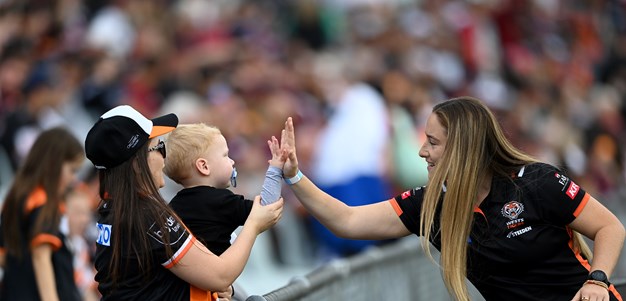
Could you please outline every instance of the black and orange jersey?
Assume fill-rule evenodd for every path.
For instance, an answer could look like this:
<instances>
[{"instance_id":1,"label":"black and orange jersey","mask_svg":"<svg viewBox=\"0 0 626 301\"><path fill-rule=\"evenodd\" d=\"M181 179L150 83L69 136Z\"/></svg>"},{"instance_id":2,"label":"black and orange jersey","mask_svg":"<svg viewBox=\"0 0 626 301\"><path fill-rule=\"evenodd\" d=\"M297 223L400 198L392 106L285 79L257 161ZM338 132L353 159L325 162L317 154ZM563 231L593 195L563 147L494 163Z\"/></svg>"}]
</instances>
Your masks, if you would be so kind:
<instances>
[{"instance_id":1,"label":"black and orange jersey","mask_svg":"<svg viewBox=\"0 0 626 301\"><path fill-rule=\"evenodd\" d=\"M180 190L168 205L175 211L195 237L207 247L210 251L219 256L230 246L231 235L238 227L243 225L248 217L252 209L253 202L244 198L242 195L234 194L230 189L221 189L208 186L197 186Z\"/></svg>"},{"instance_id":2,"label":"black and orange jersey","mask_svg":"<svg viewBox=\"0 0 626 301\"><path fill-rule=\"evenodd\" d=\"M95 261L96 273L95 279L98 283L98 289L102 295L102 301L144 300L193 301L199 300L206 301L214 300L209 292L196 288L178 277L169 270L185 255L195 242L195 237L189 233L188 229L173 216L162 215L166 222L166 228L157 227L155 219L143 219L151 221L145 224L145 230L150 238L151 254L154 263L151 269L152 273L147 277L140 267L135 253L131 251L131 246L122 246L122 254L121 279L117 280L116 287L111 280L109 266L112 256L111 246L114 235L122 235L112 227L113 222L108 205L105 201L98 211L99 216L97 223L99 234L97 241ZM172 255L168 256L165 246L167 240L171 247ZM166 235L170 240L163 239ZM130 241L135 241L131 237Z\"/></svg>"},{"instance_id":3,"label":"black and orange jersey","mask_svg":"<svg viewBox=\"0 0 626 301\"><path fill-rule=\"evenodd\" d=\"M70 233L66 217L62 217L59 225L44 225L44 228L36 233L31 233L42 208L47 201L46 192L41 188L37 188L27 198L24 209L24 225L20 230L23 238L21 259L4 252L4 239L0 230L0 250L6 254L6 262L3 279L3 288L0 300L22 300L35 301L40 300L39 292L36 281L30 249L43 244L50 244L53 250L51 259L54 272L55 281L59 300L80 301L81 297L74 281L73 258L72 251L66 243L66 236Z\"/></svg>"},{"instance_id":4,"label":"black and orange jersey","mask_svg":"<svg viewBox=\"0 0 626 301\"><path fill-rule=\"evenodd\" d=\"M590 197L583 189L554 166L542 163L536 163L522 167L517 173L505 178L493 177L490 193L474 212L474 219L470 235L468 239L467 277L487 300L570 300L581 287L588 277L590 265L583 255L572 248L572 231L568 226L578 215L585 206ZM426 187L420 187L403 193L389 201L408 230L419 235L421 205ZM439 251L441 246L439 235L433 235L431 242ZM611 286L611 300L622 300L615 288ZM434 227L439 227L437 221ZM436 234L439 229L433 229Z\"/></svg>"}]
</instances>

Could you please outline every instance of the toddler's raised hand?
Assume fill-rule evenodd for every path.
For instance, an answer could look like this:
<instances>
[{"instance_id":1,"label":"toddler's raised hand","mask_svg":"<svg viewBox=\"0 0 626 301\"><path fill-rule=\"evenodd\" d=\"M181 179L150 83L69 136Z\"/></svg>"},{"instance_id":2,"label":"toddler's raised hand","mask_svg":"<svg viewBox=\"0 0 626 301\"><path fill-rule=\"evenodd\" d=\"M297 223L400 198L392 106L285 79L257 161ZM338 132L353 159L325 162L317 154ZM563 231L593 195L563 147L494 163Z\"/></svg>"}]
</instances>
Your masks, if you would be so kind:
<instances>
[{"instance_id":1,"label":"toddler's raised hand","mask_svg":"<svg viewBox=\"0 0 626 301\"><path fill-rule=\"evenodd\" d=\"M272 157L268 162L270 166L273 166L282 169L285 163L288 158L288 152L284 149L281 148L278 139L273 135L270 140L267 141Z\"/></svg>"}]
</instances>

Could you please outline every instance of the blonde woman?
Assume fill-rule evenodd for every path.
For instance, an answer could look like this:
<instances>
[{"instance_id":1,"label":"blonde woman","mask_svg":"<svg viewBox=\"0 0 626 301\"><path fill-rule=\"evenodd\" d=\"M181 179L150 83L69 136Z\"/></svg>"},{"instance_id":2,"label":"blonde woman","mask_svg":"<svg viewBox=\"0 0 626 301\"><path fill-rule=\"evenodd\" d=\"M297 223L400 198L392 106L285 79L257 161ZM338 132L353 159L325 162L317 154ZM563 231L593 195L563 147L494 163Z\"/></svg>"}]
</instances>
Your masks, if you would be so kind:
<instances>
[{"instance_id":1,"label":"blonde woman","mask_svg":"<svg viewBox=\"0 0 626 301\"><path fill-rule=\"evenodd\" d=\"M389 239L415 234L423 237L424 247L428 255L428 241L441 251L441 266L443 279L451 295L458 300L469 300L465 279L469 279L487 300L622 300L609 279L624 243L625 228L615 216L556 167L540 162L516 149L504 136L500 127L490 110L479 100L469 97L461 97L442 102L434 107L425 127L426 140L418 154L428 162L429 183L425 186L407 191L389 200L369 205L351 207L321 191L298 170L293 123L290 117L287 121L281 147L292 153L283 170L286 180L297 197L311 214L338 236L354 239ZM578 232L594 240L593 261L590 252Z\"/></svg>"}]
</instances>

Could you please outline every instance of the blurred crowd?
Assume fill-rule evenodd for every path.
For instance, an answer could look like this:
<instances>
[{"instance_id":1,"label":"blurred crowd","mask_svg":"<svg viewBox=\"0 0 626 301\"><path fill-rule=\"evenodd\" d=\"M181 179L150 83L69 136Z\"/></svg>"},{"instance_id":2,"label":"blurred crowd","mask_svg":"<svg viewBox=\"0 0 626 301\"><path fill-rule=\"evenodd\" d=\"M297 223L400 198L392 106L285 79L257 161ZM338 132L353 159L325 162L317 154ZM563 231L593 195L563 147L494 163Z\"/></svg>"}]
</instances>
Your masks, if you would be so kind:
<instances>
[{"instance_id":1,"label":"blurred crowd","mask_svg":"<svg viewBox=\"0 0 626 301\"><path fill-rule=\"evenodd\" d=\"M83 141L88 129L103 112L121 103L130 104L147 116L175 112L183 123L202 122L219 127L229 144L231 158L235 160L240 179L234 191L251 197L259 193L270 154L266 142L273 135L278 136L288 115L294 117L302 171L322 187L336 188L357 178L376 178L376 187L366 183L368 194L388 198L409 188L423 185L427 177L423 160L416 155L422 142L421 128L433 104L455 96L470 95L484 100L497 114L513 144L543 160L563 167L577 182L626 222L626 149L626 0L350 0L336 1L314 0L1 0L0 11L0 191L10 183L12 175L40 131L64 124ZM342 253L317 236L315 226L287 189L283 189L288 208L309 236L300 240L315 248L310 255L319 260L353 254L361 247ZM79 192L95 205L94 172L87 160ZM276 239L276 260L287 261L291 247ZM179 189L172 182L162 191L168 200ZM626 265L616 267L616 276L626 277Z\"/></svg>"}]
</instances>

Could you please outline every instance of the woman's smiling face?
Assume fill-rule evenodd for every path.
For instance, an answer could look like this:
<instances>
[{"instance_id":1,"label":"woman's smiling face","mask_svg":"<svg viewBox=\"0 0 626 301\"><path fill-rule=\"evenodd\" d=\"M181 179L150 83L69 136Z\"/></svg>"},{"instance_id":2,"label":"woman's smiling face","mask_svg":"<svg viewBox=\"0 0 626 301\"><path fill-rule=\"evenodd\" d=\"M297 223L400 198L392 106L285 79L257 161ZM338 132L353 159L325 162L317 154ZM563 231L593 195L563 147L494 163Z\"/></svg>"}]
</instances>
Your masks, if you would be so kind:
<instances>
[{"instance_id":1,"label":"woman's smiling face","mask_svg":"<svg viewBox=\"0 0 626 301\"><path fill-rule=\"evenodd\" d=\"M419 155L425 159L428 164L427 168L430 175L430 173L436 165L438 161L442 156L447 142L447 129L441 124L437 115L433 113L431 113L427 121L425 129L426 139L419 151Z\"/></svg>"}]
</instances>

